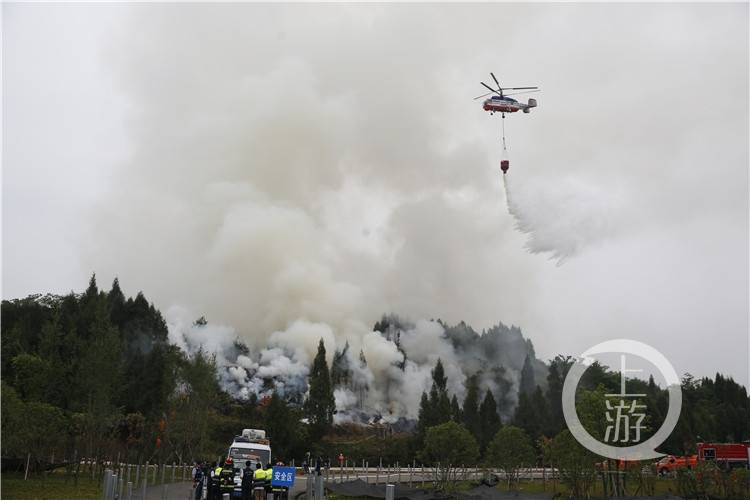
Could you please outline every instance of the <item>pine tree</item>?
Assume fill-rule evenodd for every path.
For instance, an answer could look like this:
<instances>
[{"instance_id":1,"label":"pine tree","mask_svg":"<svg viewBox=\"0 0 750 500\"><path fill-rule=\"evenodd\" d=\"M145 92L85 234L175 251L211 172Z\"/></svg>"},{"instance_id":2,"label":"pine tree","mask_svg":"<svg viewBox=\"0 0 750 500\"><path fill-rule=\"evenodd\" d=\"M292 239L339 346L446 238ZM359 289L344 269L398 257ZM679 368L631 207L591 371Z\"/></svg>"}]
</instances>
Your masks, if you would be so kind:
<instances>
[{"instance_id":1,"label":"pine tree","mask_svg":"<svg viewBox=\"0 0 750 500\"><path fill-rule=\"evenodd\" d=\"M522 368L520 382L520 393L528 395L532 394L536 387L534 371L531 356L527 354Z\"/></svg>"},{"instance_id":2,"label":"pine tree","mask_svg":"<svg viewBox=\"0 0 750 500\"><path fill-rule=\"evenodd\" d=\"M432 425L438 425L450 421L452 417L451 404L447 389L447 377L444 372L444 368L440 359L438 359L435 367L432 372L433 382L430 393L430 403L432 411Z\"/></svg>"},{"instance_id":3,"label":"pine tree","mask_svg":"<svg viewBox=\"0 0 750 500\"><path fill-rule=\"evenodd\" d=\"M480 406L479 412L481 425L480 440L480 447L483 452L501 427L501 422L500 417L497 411L497 406L496 401L491 391L487 389L485 396Z\"/></svg>"},{"instance_id":4,"label":"pine tree","mask_svg":"<svg viewBox=\"0 0 750 500\"><path fill-rule=\"evenodd\" d=\"M532 403L530 397L522 391L519 391L518 403L516 407L512 421L513 425L523 429L525 431L533 438L537 428Z\"/></svg>"},{"instance_id":5,"label":"pine tree","mask_svg":"<svg viewBox=\"0 0 750 500\"><path fill-rule=\"evenodd\" d=\"M535 441L543 435L548 436L552 435L550 427L549 410L548 403L540 386L537 386L532 396L532 404L538 423L538 435L534 436Z\"/></svg>"},{"instance_id":6,"label":"pine tree","mask_svg":"<svg viewBox=\"0 0 750 500\"><path fill-rule=\"evenodd\" d=\"M452 409L451 402L448 396L447 391L441 391L439 396L436 414L437 418L438 424L444 423L449 421L452 419L453 413Z\"/></svg>"},{"instance_id":7,"label":"pine tree","mask_svg":"<svg viewBox=\"0 0 750 500\"><path fill-rule=\"evenodd\" d=\"M332 362L331 369L331 380L334 388L341 386L347 386L351 379L352 374L350 369L348 356L349 344L347 341L342 351L335 351Z\"/></svg>"},{"instance_id":8,"label":"pine tree","mask_svg":"<svg viewBox=\"0 0 750 500\"><path fill-rule=\"evenodd\" d=\"M546 397L548 406L550 411L550 427L551 435L556 435L566 427L562 409L562 390L565 378L569 369L572 364L572 358L558 355L550 362L547 379L548 385Z\"/></svg>"},{"instance_id":9,"label":"pine tree","mask_svg":"<svg viewBox=\"0 0 750 500\"><path fill-rule=\"evenodd\" d=\"M122 327L126 319L125 302L126 302L125 297L120 287L118 278L115 277L110 291L107 295L107 299L111 322L118 327Z\"/></svg>"},{"instance_id":10,"label":"pine tree","mask_svg":"<svg viewBox=\"0 0 750 500\"><path fill-rule=\"evenodd\" d=\"M546 401L540 387L538 385L536 389L532 394L519 393L519 399L514 416L513 421L514 425L524 430L532 439L535 443L543 435L547 432L548 422L546 418L548 414Z\"/></svg>"},{"instance_id":11,"label":"pine tree","mask_svg":"<svg viewBox=\"0 0 750 500\"><path fill-rule=\"evenodd\" d=\"M89 341L92 334L93 325L97 320L100 308L100 298L96 280L96 276L94 272L89 280L89 284L86 290L81 296L79 301L80 312L77 316L77 327L81 335L85 341Z\"/></svg>"},{"instance_id":12,"label":"pine tree","mask_svg":"<svg viewBox=\"0 0 750 500\"><path fill-rule=\"evenodd\" d=\"M266 411L265 422L265 427L269 436L273 443L275 456L284 457L289 454L293 446L295 425L291 411L284 399L274 390L271 397Z\"/></svg>"},{"instance_id":13,"label":"pine tree","mask_svg":"<svg viewBox=\"0 0 750 500\"><path fill-rule=\"evenodd\" d=\"M432 371L433 384L438 388L438 392L447 390L447 377L445 374L441 359L439 357L435 367Z\"/></svg>"},{"instance_id":14,"label":"pine tree","mask_svg":"<svg viewBox=\"0 0 750 500\"><path fill-rule=\"evenodd\" d=\"M459 404L456 395L454 394L451 400L451 417L453 421L459 424L462 424L462 412Z\"/></svg>"},{"instance_id":15,"label":"pine tree","mask_svg":"<svg viewBox=\"0 0 750 500\"><path fill-rule=\"evenodd\" d=\"M305 411L310 423L310 431L312 436L319 438L323 436L330 428L333 422L333 415L335 411L335 403L329 370L326 359L326 352L325 345L321 337L319 344L318 350L311 369L309 381L310 386L309 393L305 406Z\"/></svg>"},{"instance_id":16,"label":"pine tree","mask_svg":"<svg viewBox=\"0 0 750 500\"><path fill-rule=\"evenodd\" d=\"M479 400L479 390L477 376L473 375L467 379L466 389L467 389L463 405L463 421L464 425L479 442L480 439L480 431Z\"/></svg>"},{"instance_id":17,"label":"pine tree","mask_svg":"<svg viewBox=\"0 0 750 500\"><path fill-rule=\"evenodd\" d=\"M96 275L97 274L93 273L89 281L89 285L84 293L82 298L84 302L91 300L97 297L99 293L96 280Z\"/></svg>"},{"instance_id":18,"label":"pine tree","mask_svg":"<svg viewBox=\"0 0 750 500\"><path fill-rule=\"evenodd\" d=\"M427 393L423 391L420 402L417 426L417 432L420 443L426 434L426 429L435 425L434 418L434 413L432 405Z\"/></svg>"}]
</instances>

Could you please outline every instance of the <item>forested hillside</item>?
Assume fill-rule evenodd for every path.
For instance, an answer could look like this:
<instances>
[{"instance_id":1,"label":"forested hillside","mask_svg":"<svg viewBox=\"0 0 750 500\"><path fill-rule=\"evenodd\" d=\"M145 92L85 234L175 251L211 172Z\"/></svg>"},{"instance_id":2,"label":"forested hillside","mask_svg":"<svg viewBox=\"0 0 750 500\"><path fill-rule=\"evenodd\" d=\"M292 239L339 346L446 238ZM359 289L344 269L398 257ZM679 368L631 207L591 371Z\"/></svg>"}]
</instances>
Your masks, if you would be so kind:
<instances>
[{"instance_id":1,"label":"forested hillside","mask_svg":"<svg viewBox=\"0 0 750 500\"><path fill-rule=\"evenodd\" d=\"M2 457L8 458L32 456L38 463L63 462L76 457L120 456L129 460L168 463L218 457L241 428L258 427L267 429L277 456L300 460L307 451L332 455L343 451L353 458L376 460L379 456L410 463L421 449L426 429L452 420L462 425L474 436L483 455L497 430L510 422L523 429L537 446L565 429L560 401L563 381L572 359L560 355L548 363L544 381L530 356L523 363L516 406L496 399L490 390L480 390L476 377L468 378L462 400L450 392L447 377L440 361L434 368L431 389L423 394L414 433L401 433L387 426L333 425L335 387L347 382L340 365L329 370L322 341L309 378L310 393L317 396L303 403L286 401L273 391L271 397L234 400L221 388L214 355L200 350L190 356L169 343L166 323L160 312L140 293L134 298L126 298L116 279L108 291L102 291L93 276L85 293L62 296L40 295L2 302ZM697 440L737 441L750 438L750 399L745 388L718 373L714 379L683 377L683 411L677 427L661 451L680 454L694 450ZM582 384L583 400L600 402L602 393L618 391L619 374L595 363L585 374ZM646 393L645 403L652 413L648 428L657 428L666 412L667 392L652 381L632 381L634 391ZM456 337L455 328L445 330ZM376 331L388 330L377 324Z\"/></svg>"},{"instance_id":2,"label":"forested hillside","mask_svg":"<svg viewBox=\"0 0 750 500\"><path fill-rule=\"evenodd\" d=\"M161 313L140 293L134 298L126 298L116 279L108 292L100 290L93 276L84 294L34 296L2 302L2 457L25 456L28 451L38 460L77 456L95 457L117 451L133 460L179 462L196 457L218 455L242 427L262 424L263 414L279 410L266 402L262 408L256 401L232 401L219 387L214 360L210 354L201 352L189 357L167 341L167 328Z\"/></svg>"}]
</instances>

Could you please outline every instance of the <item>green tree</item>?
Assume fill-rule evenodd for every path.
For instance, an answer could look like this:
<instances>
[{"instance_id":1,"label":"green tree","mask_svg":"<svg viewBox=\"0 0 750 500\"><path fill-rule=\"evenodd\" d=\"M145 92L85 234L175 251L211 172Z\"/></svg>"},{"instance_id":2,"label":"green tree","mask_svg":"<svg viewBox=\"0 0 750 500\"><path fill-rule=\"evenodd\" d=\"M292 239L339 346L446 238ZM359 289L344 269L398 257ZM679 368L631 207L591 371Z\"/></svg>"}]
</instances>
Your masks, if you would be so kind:
<instances>
[{"instance_id":1,"label":"green tree","mask_svg":"<svg viewBox=\"0 0 750 500\"><path fill-rule=\"evenodd\" d=\"M423 391L420 402L417 424L417 439L420 444L423 443L427 428L431 427L435 425L434 409L427 393Z\"/></svg>"},{"instance_id":2,"label":"green tree","mask_svg":"<svg viewBox=\"0 0 750 500\"><path fill-rule=\"evenodd\" d=\"M24 353L23 340L23 334L21 326L17 324L9 326L4 317L2 319L3 322L2 335L0 335L0 347L2 367L0 373L2 377L7 380L13 377L12 364L10 361L20 354ZM3 305L3 313L11 307L4 300Z\"/></svg>"},{"instance_id":3,"label":"green tree","mask_svg":"<svg viewBox=\"0 0 750 500\"><path fill-rule=\"evenodd\" d=\"M276 390L271 397L266 411L265 422L265 427L272 442L275 456L284 458L290 456L296 446L298 437L297 428L299 427L298 422L292 410Z\"/></svg>"},{"instance_id":4,"label":"green tree","mask_svg":"<svg viewBox=\"0 0 750 500\"><path fill-rule=\"evenodd\" d=\"M311 434L314 438L318 439L324 435L330 428L333 422L333 416L335 409L335 402L328 365L326 359L326 350L322 337L319 343L318 350L311 369L310 376L310 388L308 397L305 403L305 411L310 423L310 428Z\"/></svg>"},{"instance_id":5,"label":"green tree","mask_svg":"<svg viewBox=\"0 0 750 500\"><path fill-rule=\"evenodd\" d=\"M513 418L513 423L524 430L535 442L543 435L548 426L546 417L549 413L544 395L538 385L532 394L527 394L523 392L519 392L519 400Z\"/></svg>"},{"instance_id":6,"label":"green tree","mask_svg":"<svg viewBox=\"0 0 750 500\"><path fill-rule=\"evenodd\" d=\"M535 379L532 356L527 353L521 372L521 377L519 387L519 393L529 395L533 393L537 385Z\"/></svg>"},{"instance_id":7,"label":"green tree","mask_svg":"<svg viewBox=\"0 0 750 500\"><path fill-rule=\"evenodd\" d=\"M572 364L572 358L568 356L557 355L549 364L547 380L548 384L547 393L547 399L550 412L549 431L551 436L558 433L566 427L562 409L562 390L565 378L569 369Z\"/></svg>"},{"instance_id":8,"label":"green tree","mask_svg":"<svg viewBox=\"0 0 750 500\"><path fill-rule=\"evenodd\" d=\"M462 424L462 411L457 398L455 394L454 394L451 400L451 419L455 422Z\"/></svg>"},{"instance_id":9,"label":"green tree","mask_svg":"<svg viewBox=\"0 0 750 500\"><path fill-rule=\"evenodd\" d=\"M120 287L118 278L116 276L113 281L111 290L107 293L107 299L111 322L119 327L122 327L127 319L126 302L125 296Z\"/></svg>"},{"instance_id":10,"label":"green tree","mask_svg":"<svg viewBox=\"0 0 750 500\"><path fill-rule=\"evenodd\" d=\"M93 273L89 281L89 285L88 286L82 297L82 302L84 303L94 301L98 298L99 292L96 280L96 273Z\"/></svg>"},{"instance_id":11,"label":"green tree","mask_svg":"<svg viewBox=\"0 0 750 500\"><path fill-rule=\"evenodd\" d=\"M493 438L501 428L501 420L497 410L497 405L494 396L488 388L479 410L481 427L480 438L480 448L483 454Z\"/></svg>"},{"instance_id":12,"label":"green tree","mask_svg":"<svg viewBox=\"0 0 750 500\"><path fill-rule=\"evenodd\" d=\"M170 422L169 442L177 460L183 462L208 455L212 450L209 442L210 432L209 426L212 409L218 404L220 389L217 377L217 371L215 355L210 355L200 349L190 357L182 357L178 364L176 389L170 397Z\"/></svg>"},{"instance_id":13,"label":"green tree","mask_svg":"<svg viewBox=\"0 0 750 500\"><path fill-rule=\"evenodd\" d=\"M15 390L4 381L0 381L0 419L2 422L2 433L0 441L0 448L3 457L7 457L22 456L25 450L25 441L27 429L25 426L25 405Z\"/></svg>"},{"instance_id":14,"label":"green tree","mask_svg":"<svg viewBox=\"0 0 750 500\"><path fill-rule=\"evenodd\" d=\"M23 429L22 433L25 451L31 454L32 459L48 460L52 455L63 456L68 426L68 421L64 413L60 408L41 402L32 401L24 404L23 421Z\"/></svg>"},{"instance_id":15,"label":"green tree","mask_svg":"<svg viewBox=\"0 0 750 500\"><path fill-rule=\"evenodd\" d=\"M602 385L593 390L579 390L576 403L576 411L583 427L598 441L604 442L605 433L608 423L606 419L607 412L605 395L607 391Z\"/></svg>"},{"instance_id":16,"label":"green tree","mask_svg":"<svg viewBox=\"0 0 750 500\"><path fill-rule=\"evenodd\" d=\"M476 374L469 377L466 384L466 395L463 404L463 421L464 425L479 442L481 431L481 425L479 411L479 390L477 376Z\"/></svg>"},{"instance_id":17,"label":"green tree","mask_svg":"<svg viewBox=\"0 0 750 500\"><path fill-rule=\"evenodd\" d=\"M41 401L45 399L45 390L48 386L50 379L51 369L48 362L35 355L26 353L22 353L13 358L11 364L13 368L14 378L13 384L23 399L30 401Z\"/></svg>"},{"instance_id":18,"label":"green tree","mask_svg":"<svg viewBox=\"0 0 750 500\"><path fill-rule=\"evenodd\" d=\"M456 422L450 421L427 429L424 446L421 455L426 462L433 466L434 480L441 490L451 489L455 484L463 466L475 466L480 455L476 440L466 428Z\"/></svg>"},{"instance_id":19,"label":"green tree","mask_svg":"<svg viewBox=\"0 0 750 500\"><path fill-rule=\"evenodd\" d=\"M107 446L107 440L111 438L114 430L122 417L116 404L116 395L120 385L120 345L118 331L110 323L106 303L96 298L91 289L96 286L93 278L87 294L90 294L87 315L87 336L80 360L80 364L76 374L75 385L78 390L74 408L85 413L87 417L84 434L88 454L98 458Z\"/></svg>"},{"instance_id":20,"label":"green tree","mask_svg":"<svg viewBox=\"0 0 750 500\"><path fill-rule=\"evenodd\" d=\"M341 351L336 350L334 354L331 366L331 379L333 387L346 386L350 383L352 374L349 365L348 351L350 347L347 340L344 347Z\"/></svg>"},{"instance_id":21,"label":"green tree","mask_svg":"<svg viewBox=\"0 0 750 500\"><path fill-rule=\"evenodd\" d=\"M433 383L439 391L447 391L447 377L445 374L441 359L438 357L435 367L432 371L432 375Z\"/></svg>"},{"instance_id":22,"label":"green tree","mask_svg":"<svg viewBox=\"0 0 750 500\"><path fill-rule=\"evenodd\" d=\"M451 405L447 390L447 377L445 374L441 359L439 357L432 372L433 383L430 393L430 402L432 406L433 414L433 419L430 425L435 425L449 421L452 416Z\"/></svg>"},{"instance_id":23,"label":"green tree","mask_svg":"<svg viewBox=\"0 0 750 500\"><path fill-rule=\"evenodd\" d=\"M535 452L529 437L523 429L513 426L505 426L493 438L488 448L487 455L487 461L489 465L499 467L506 474L508 489L510 490L513 485L518 485L520 470L525 467L530 467L535 465Z\"/></svg>"},{"instance_id":24,"label":"green tree","mask_svg":"<svg viewBox=\"0 0 750 500\"><path fill-rule=\"evenodd\" d=\"M559 471L561 481L568 486L572 498L587 498L596 477L595 463L597 462L597 456L579 444L568 430L564 430L553 439L550 452L552 463Z\"/></svg>"}]
</instances>

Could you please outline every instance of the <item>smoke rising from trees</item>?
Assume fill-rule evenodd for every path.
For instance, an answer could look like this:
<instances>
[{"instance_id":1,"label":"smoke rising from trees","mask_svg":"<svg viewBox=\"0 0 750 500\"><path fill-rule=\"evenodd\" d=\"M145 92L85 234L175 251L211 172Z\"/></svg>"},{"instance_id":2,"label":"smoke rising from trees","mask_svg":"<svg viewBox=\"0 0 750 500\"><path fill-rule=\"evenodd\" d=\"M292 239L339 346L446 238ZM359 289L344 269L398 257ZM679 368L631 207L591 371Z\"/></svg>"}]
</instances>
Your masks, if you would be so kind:
<instances>
[{"instance_id":1,"label":"smoke rising from trees","mask_svg":"<svg viewBox=\"0 0 750 500\"><path fill-rule=\"evenodd\" d=\"M507 418L513 413L523 377L528 383L546 385L546 366L535 358L532 343L524 338L518 328L500 324L480 334L464 323L450 327L438 321L420 320L413 324L401 320L394 316L385 316L375 326L375 330L347 336L343 342L335 336L328 325L295 322L288 329L271 333L267 346L257 351L250 351L231 328L200 322L180 321L174 309L166 313L171 341L190 354L202 350L216 353L222 387L239 399L270 396L275 390L290 401L301 404L308 390L308 379L318 348L317 338L326 346L326 360L331 369L337 412L336 421L377 421L394 422L401 418L412 420L418 416L420 396L431 387L433 367L441 359L447 381L447 393L464 401L468 378L473 377L481 390L493 393L502 415Z\"/></svg>"},{"instance_id":2,"label":"smoke rising from trees","mask_svg":"<svg viewBox=\"0 0 750 500\"><path fill-rule=\"evenodd\" d=\"M296 387L314 356L314 345L323 336L330 357L349 342L350 365L356 368L360 350L367 352L368 376L390 380L400 351L371 330L382 313L392 311L417 320L438 317L453 325L464 319L481 331L498 322L521 324L549 356L615 334L650 337L657 331L665 349L681 355L674 337L695 335L714 327L738 338L746 332L746 285L725 280L708 297L703 293L717 263L736 262L745 247L727 239L747 218L738 210L747 193L741 182L729 182L746 163L746 149L722 129L746 130L741 99L731 97L694 111L683 106L711 73L727 83L727 96L746 96L746 79L731 78L713 52L739 56L735 24L730 39L695 30L705 16L698 6L678 18L666 7L654 7L643 24L643 8L621 6L617 16L591 8L496 6L424 8L419 6L196 5L139 5L118 23L103 57L113 86L126 102L124 152L111 174L111 190L95 212L94 238L84 246L86 268L148 290L161 309L179 311L167 316L193 345L210 344L228 360L227 385L261 369L265 373L290 372L284 383ZM509 178L517 221L507 215L496 165L498 124L470 102L490 60L503 59L502 78L512 84L542 84L539 108L513 121L509 131L514 162ZM674 95L660 95L647 120L633 101L653 102L653 91L634 84L646 72L665 84L680 76ZM529 232L529 248L557 260L577 256L557 271L537 255L525 255L515 224ZM499 10L524 22L498 35L494 21ZM432 360L415 353L415 379L422 377ZM585 39L567 36L577 22L591 30ZM696 203L696 186L716 203L707 208ZM555 45L539 40L530 26L543 26ZM633 42L654 48L633 61ZM700 136L712 148L684 149ZM712 63L712 72L697 71L696 58ZM674 40L663 38L664 21L674 28ZM736 19L732 12L714 11L721 22ZM696 310L695 319L662 312ZM209 325L193 328L192 321L205 313ZM569 130L573 102L576 106L577 128ZM703 245L694 254L679 251L692 243ZM350 393L338 391L339 401L353 401ZM237 350L235 338L248 347L248 355ZM699 167L714 162L710 177ZM502 49L513 46L527 47L529 52Z\"/></svg>"}]
</instances>

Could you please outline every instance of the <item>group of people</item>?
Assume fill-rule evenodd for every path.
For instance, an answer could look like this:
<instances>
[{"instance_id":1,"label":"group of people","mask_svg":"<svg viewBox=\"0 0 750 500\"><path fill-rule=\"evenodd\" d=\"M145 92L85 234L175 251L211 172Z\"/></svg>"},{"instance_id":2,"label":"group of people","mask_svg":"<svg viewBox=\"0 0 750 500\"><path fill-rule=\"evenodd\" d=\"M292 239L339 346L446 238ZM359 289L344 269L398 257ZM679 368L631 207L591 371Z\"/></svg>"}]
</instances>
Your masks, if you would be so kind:
<instances>
[{"instance_id":1,"label":"group of people","mask_svg":"<svg viewBox=\"0 0 750 500\"><path fill-rule=\"evenodd\" d=\"M215 462L209 468L207 463L197 463L193 470L193 484L195 500L201 500L204 485L207 491L207 500L221 500L224 493L229 493L231 498L235 488L235 478L237 470L231 456L219 463ZM252 461L246 461L244 468L239 469L241 480L242 500L266 500L268 493L273 493L275 500L287 500L288 488L272 486L273 468L269 462L264 468L262 462L256 462L254 467ZM284 466L283 462L279 462L275 465Z\"/></svg>"}]
</instances>

